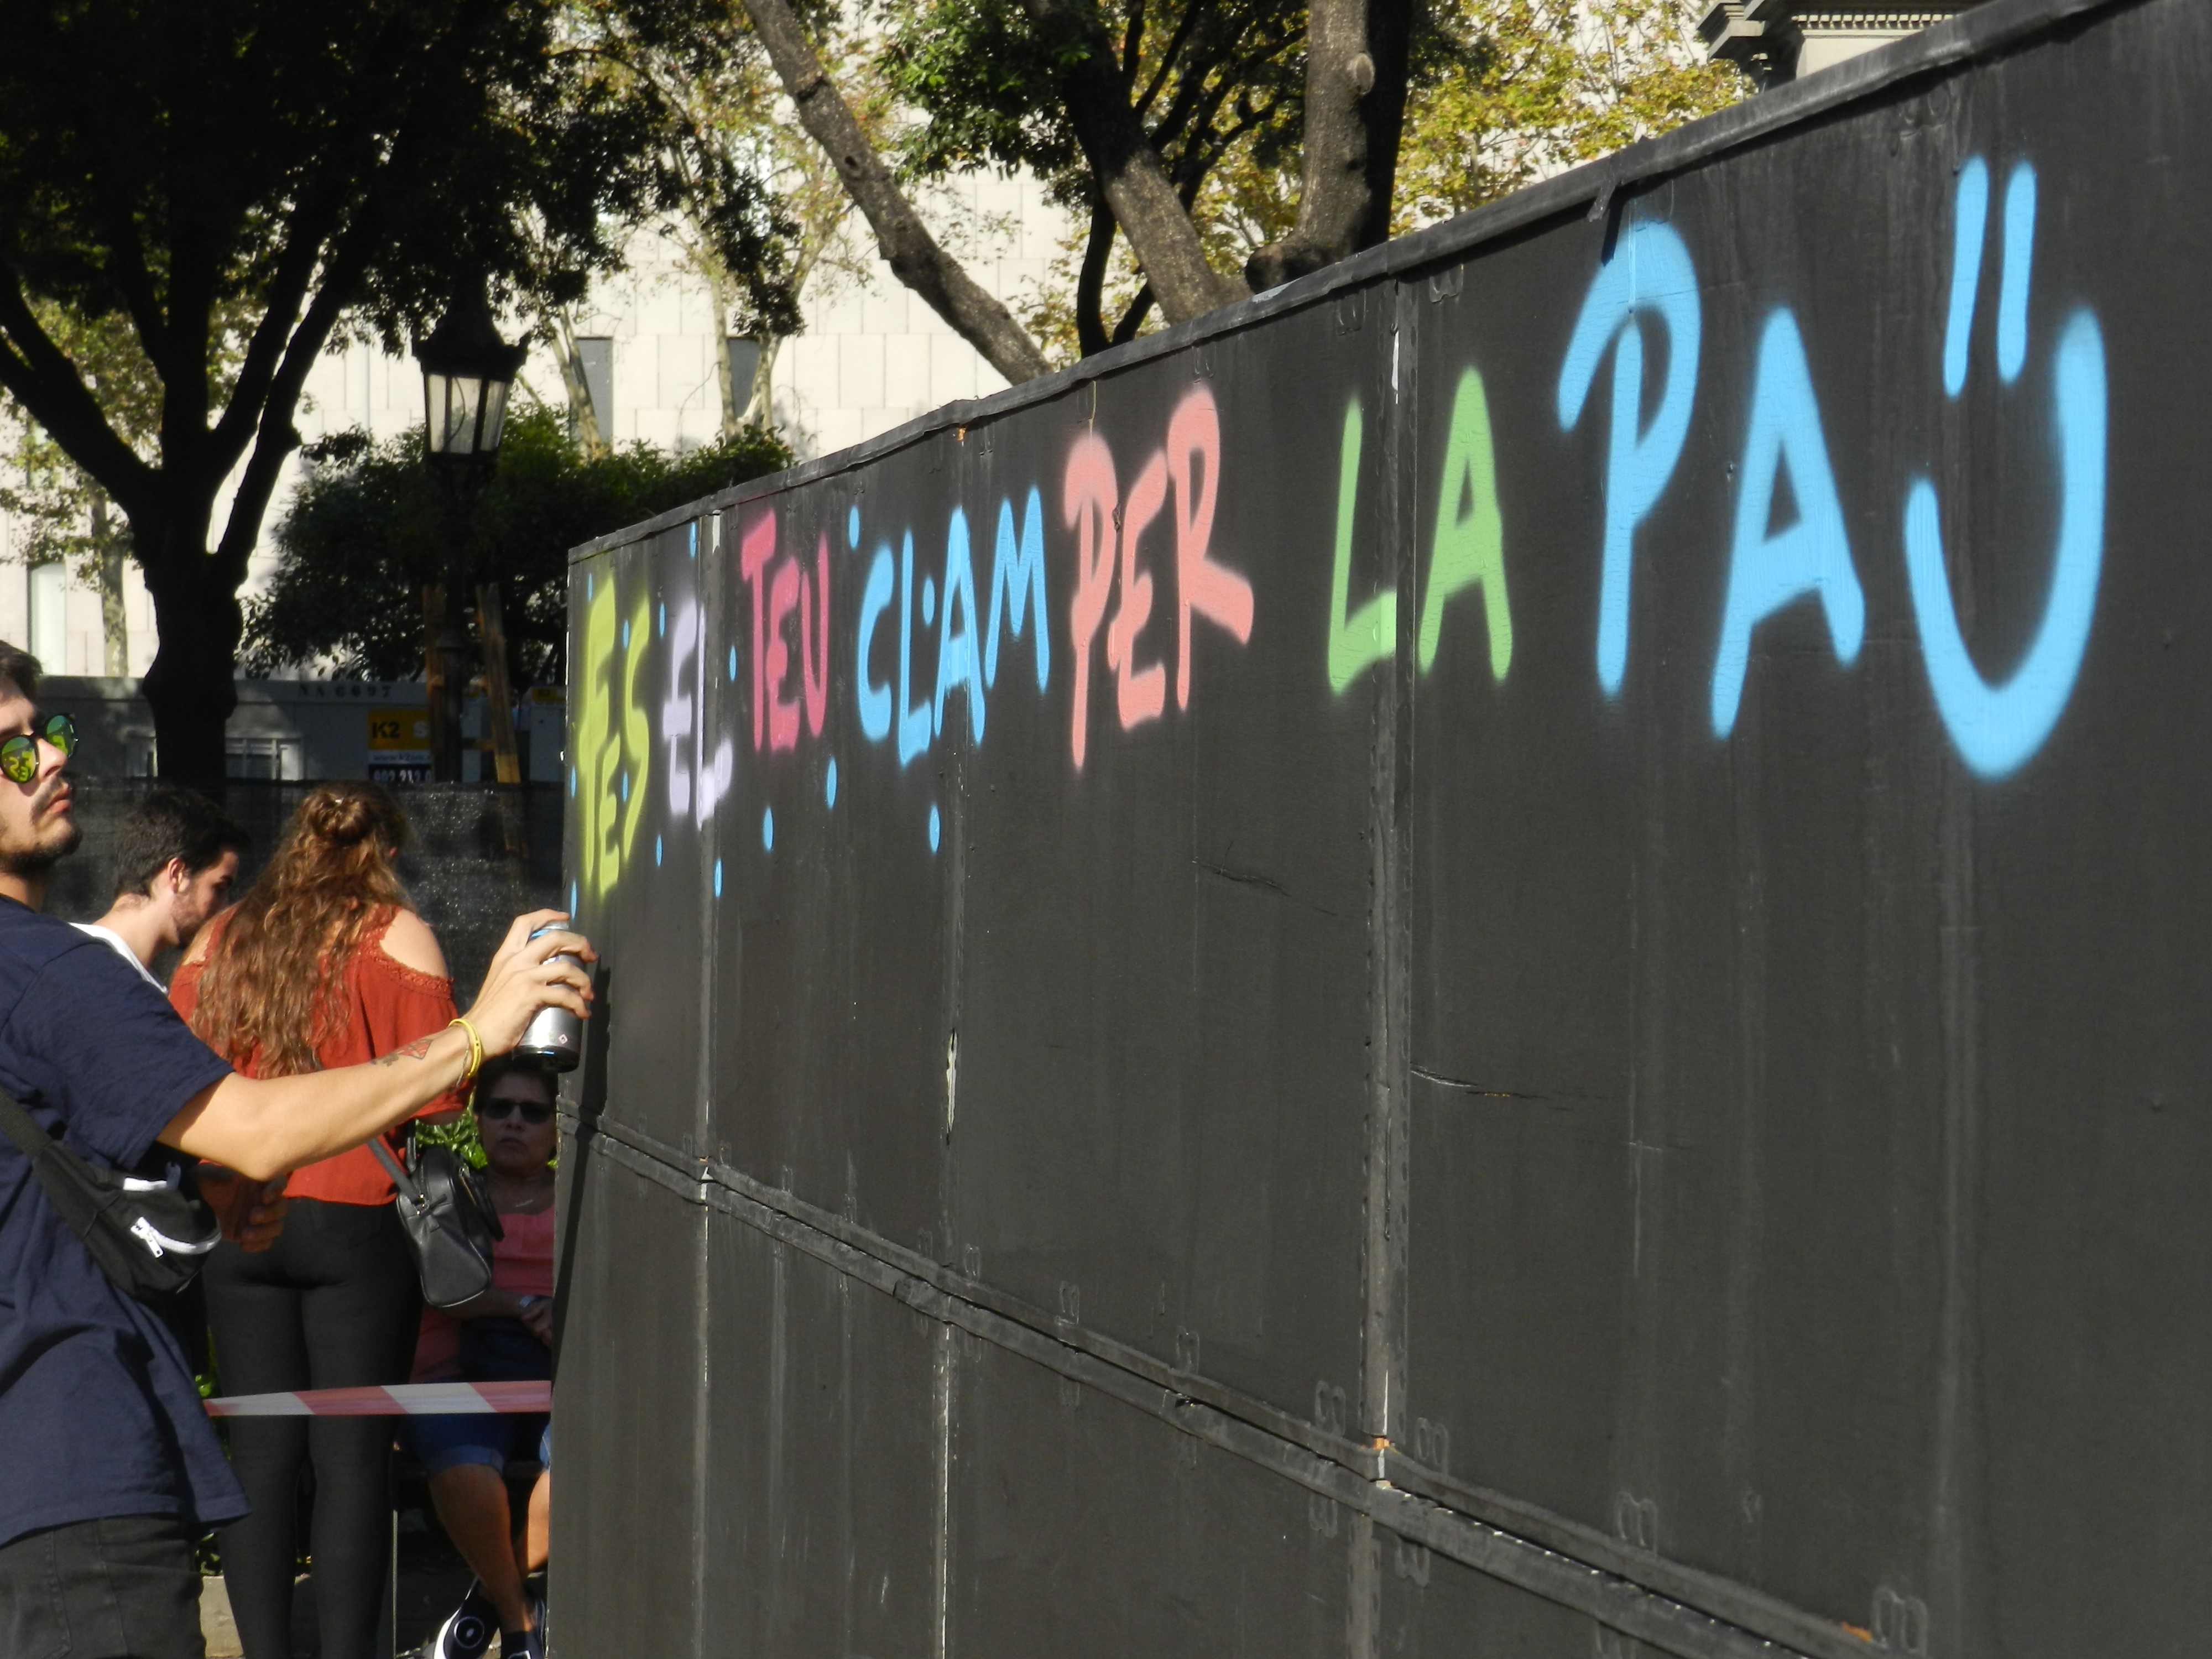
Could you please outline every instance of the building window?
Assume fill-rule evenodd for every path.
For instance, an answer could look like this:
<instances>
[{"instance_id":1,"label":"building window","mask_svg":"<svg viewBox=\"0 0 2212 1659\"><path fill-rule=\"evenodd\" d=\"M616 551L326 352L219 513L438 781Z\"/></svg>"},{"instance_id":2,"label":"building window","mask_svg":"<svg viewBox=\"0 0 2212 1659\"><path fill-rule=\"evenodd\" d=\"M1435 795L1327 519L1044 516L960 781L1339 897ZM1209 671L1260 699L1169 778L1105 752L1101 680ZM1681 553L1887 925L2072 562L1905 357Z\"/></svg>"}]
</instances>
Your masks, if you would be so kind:
<instances>
[{"instance_id":1,"label":"building window","mask_svg":"<svg viewBox=\"0 0 2212 1659\"><path fill-rule=\"evenodd\" d=\"M762 353L762 342L754 337L729 337L726 342L730 374L731 392L735 414L741 416L750 403L752 384Z\"/></svg>"},{"instance_id":2,"label":"building window","mask_svg":"<svg viewBox=\"0 0 2212 1659\"><path fill-rule=\"evenodd\" d=\"M66 674L69 671L66 657L66 611L64 565L58 561L32 566L29 572L29 650L48 674Z\"/></svg>"},{"instance_id":3,"label":"building window","mask_svg":"<svg viewBox=\"0 0 2212 1659\"><path fill-rule=\"evenodd\" d=\"M612 338L603 337L577 337L576 352L592 412L602 441L613 441Z\"/></svg>"},{"instance_id":4,"label":"building window","mask_svg":"<svg viewBox=\"0 0 2212 1659\"><path fill-rule=\"evenodd\" d=\"M226 776L232 779L282 781L300 780L304 775L302 742L297 738L280 736L228 736L225 742Z\"/></svg>"}]
</instances>

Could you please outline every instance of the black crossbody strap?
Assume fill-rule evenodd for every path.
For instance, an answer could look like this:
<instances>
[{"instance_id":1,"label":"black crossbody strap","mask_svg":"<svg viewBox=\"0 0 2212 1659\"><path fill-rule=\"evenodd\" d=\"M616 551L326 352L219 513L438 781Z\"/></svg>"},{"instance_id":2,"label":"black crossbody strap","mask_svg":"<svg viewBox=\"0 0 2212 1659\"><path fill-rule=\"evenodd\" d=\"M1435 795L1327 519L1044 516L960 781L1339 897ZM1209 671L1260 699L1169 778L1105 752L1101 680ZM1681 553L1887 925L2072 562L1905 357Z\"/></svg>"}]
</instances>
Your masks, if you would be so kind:
<instances>
[{"instance_id":1,"label":"black crossbody strap","mask_svg":"<svg viewBox=\"0 0 2212 1659\"><path fill-rule=\"evenodd\" d=\"M54 1144L52 1140L23 1107L3 1090L0 1090L0 1128L27 1158L35 1162Z\"/></svg>"},{"instance_id":2,"label":"black crossbody strap","mask_svg":"<svg viewBox=\"0 0 2212 1659\"><path fill-rule=\"evenodd\" d=\"M370 1139L368 1145L407 1200L418 1210L424 1208L427 1201L418 1184L392 1153L381 1134Z\"/></svg>"}]
</instances>

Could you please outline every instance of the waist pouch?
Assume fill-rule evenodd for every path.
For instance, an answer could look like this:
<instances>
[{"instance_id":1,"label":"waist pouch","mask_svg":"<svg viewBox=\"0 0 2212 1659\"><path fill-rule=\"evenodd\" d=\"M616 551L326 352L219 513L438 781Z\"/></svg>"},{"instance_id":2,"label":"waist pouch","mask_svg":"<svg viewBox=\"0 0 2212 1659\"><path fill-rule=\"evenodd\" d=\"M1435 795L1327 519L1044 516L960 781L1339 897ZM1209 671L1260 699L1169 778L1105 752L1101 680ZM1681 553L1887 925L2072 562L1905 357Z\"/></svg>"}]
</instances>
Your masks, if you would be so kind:
<instances>
[{"instance_id":1,"label":"waist pouch","mask_svg":"<svg viewBox=\"0 0 2212 1659\"><path fill-rule=\"evenodd\" d=\"M47 1197L110 1280L137 1299L158 1304L174 1297L190 1285L222 1234L214 1211L193 1191L99 1167L47 1134L15 1098L0 1090L0 1130L28 1158Z\"/></svg>"}]
</instances>

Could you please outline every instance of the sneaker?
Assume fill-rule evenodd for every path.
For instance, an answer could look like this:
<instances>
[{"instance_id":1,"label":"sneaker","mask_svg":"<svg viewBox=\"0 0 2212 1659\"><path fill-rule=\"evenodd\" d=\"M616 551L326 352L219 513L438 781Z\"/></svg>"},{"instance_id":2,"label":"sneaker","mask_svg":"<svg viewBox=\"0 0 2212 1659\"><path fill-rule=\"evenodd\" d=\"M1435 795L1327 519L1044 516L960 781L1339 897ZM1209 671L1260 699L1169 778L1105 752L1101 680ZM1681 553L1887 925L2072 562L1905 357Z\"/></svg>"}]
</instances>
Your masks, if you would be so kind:
<instances>
[{"instance_id":1,"label":"sneaker","mask_svg":"<svg viewBox=\"0 0 2212 1659\"><path fill-rule=\"evenodd\" d=\"M501 1643L501 1659L545 1659L545 1644L542 1626L526 1632L502 1632Z\"/></svg>"},{"instance_id":2,"label":"sneaker","mask_svg":"<svg viewBox=\"0 0 2212 1659\"><path fill-rule=\"evenodd\" d=\"M483 1659L498 1629L496 1613L482 1594L480 1586L474 1582L460 1606L444 1621L428 1650L430 1659Z\"/></svg>"}]
</instances>

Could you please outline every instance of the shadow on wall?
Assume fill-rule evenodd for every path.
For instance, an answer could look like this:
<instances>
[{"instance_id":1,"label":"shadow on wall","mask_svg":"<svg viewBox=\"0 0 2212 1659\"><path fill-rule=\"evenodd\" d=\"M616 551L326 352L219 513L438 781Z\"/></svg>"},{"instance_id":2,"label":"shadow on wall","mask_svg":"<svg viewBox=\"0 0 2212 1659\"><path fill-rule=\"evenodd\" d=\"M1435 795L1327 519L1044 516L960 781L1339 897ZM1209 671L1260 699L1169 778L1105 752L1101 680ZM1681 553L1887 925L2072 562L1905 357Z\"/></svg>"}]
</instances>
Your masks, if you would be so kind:
<instances>
[{"instance_id":1,"label":"shadow on wall","mask_svg":"<svg viewBox=\"0 0 2212 1659\"><path fill-rule=\"evenodd\" d=\"M462 1005L472 998L490 956L515 914L556 904L561 884L562 803L558 786L412 785L389 785L413 828L415 845L400 859L403 878L414 905L439 936ZM80 849L57 867L47 904L48 912L69 921L92 921L107 910L112 890L114 841L122 822L149 782L92 778L72 781L78 821L84 832ZM228 786L226 805L254 837L241 874L248 880L265 864L295 808L314 784L234 780ZM165 980L172 963L155 964Z\"/></svg>"}]
</instances>

